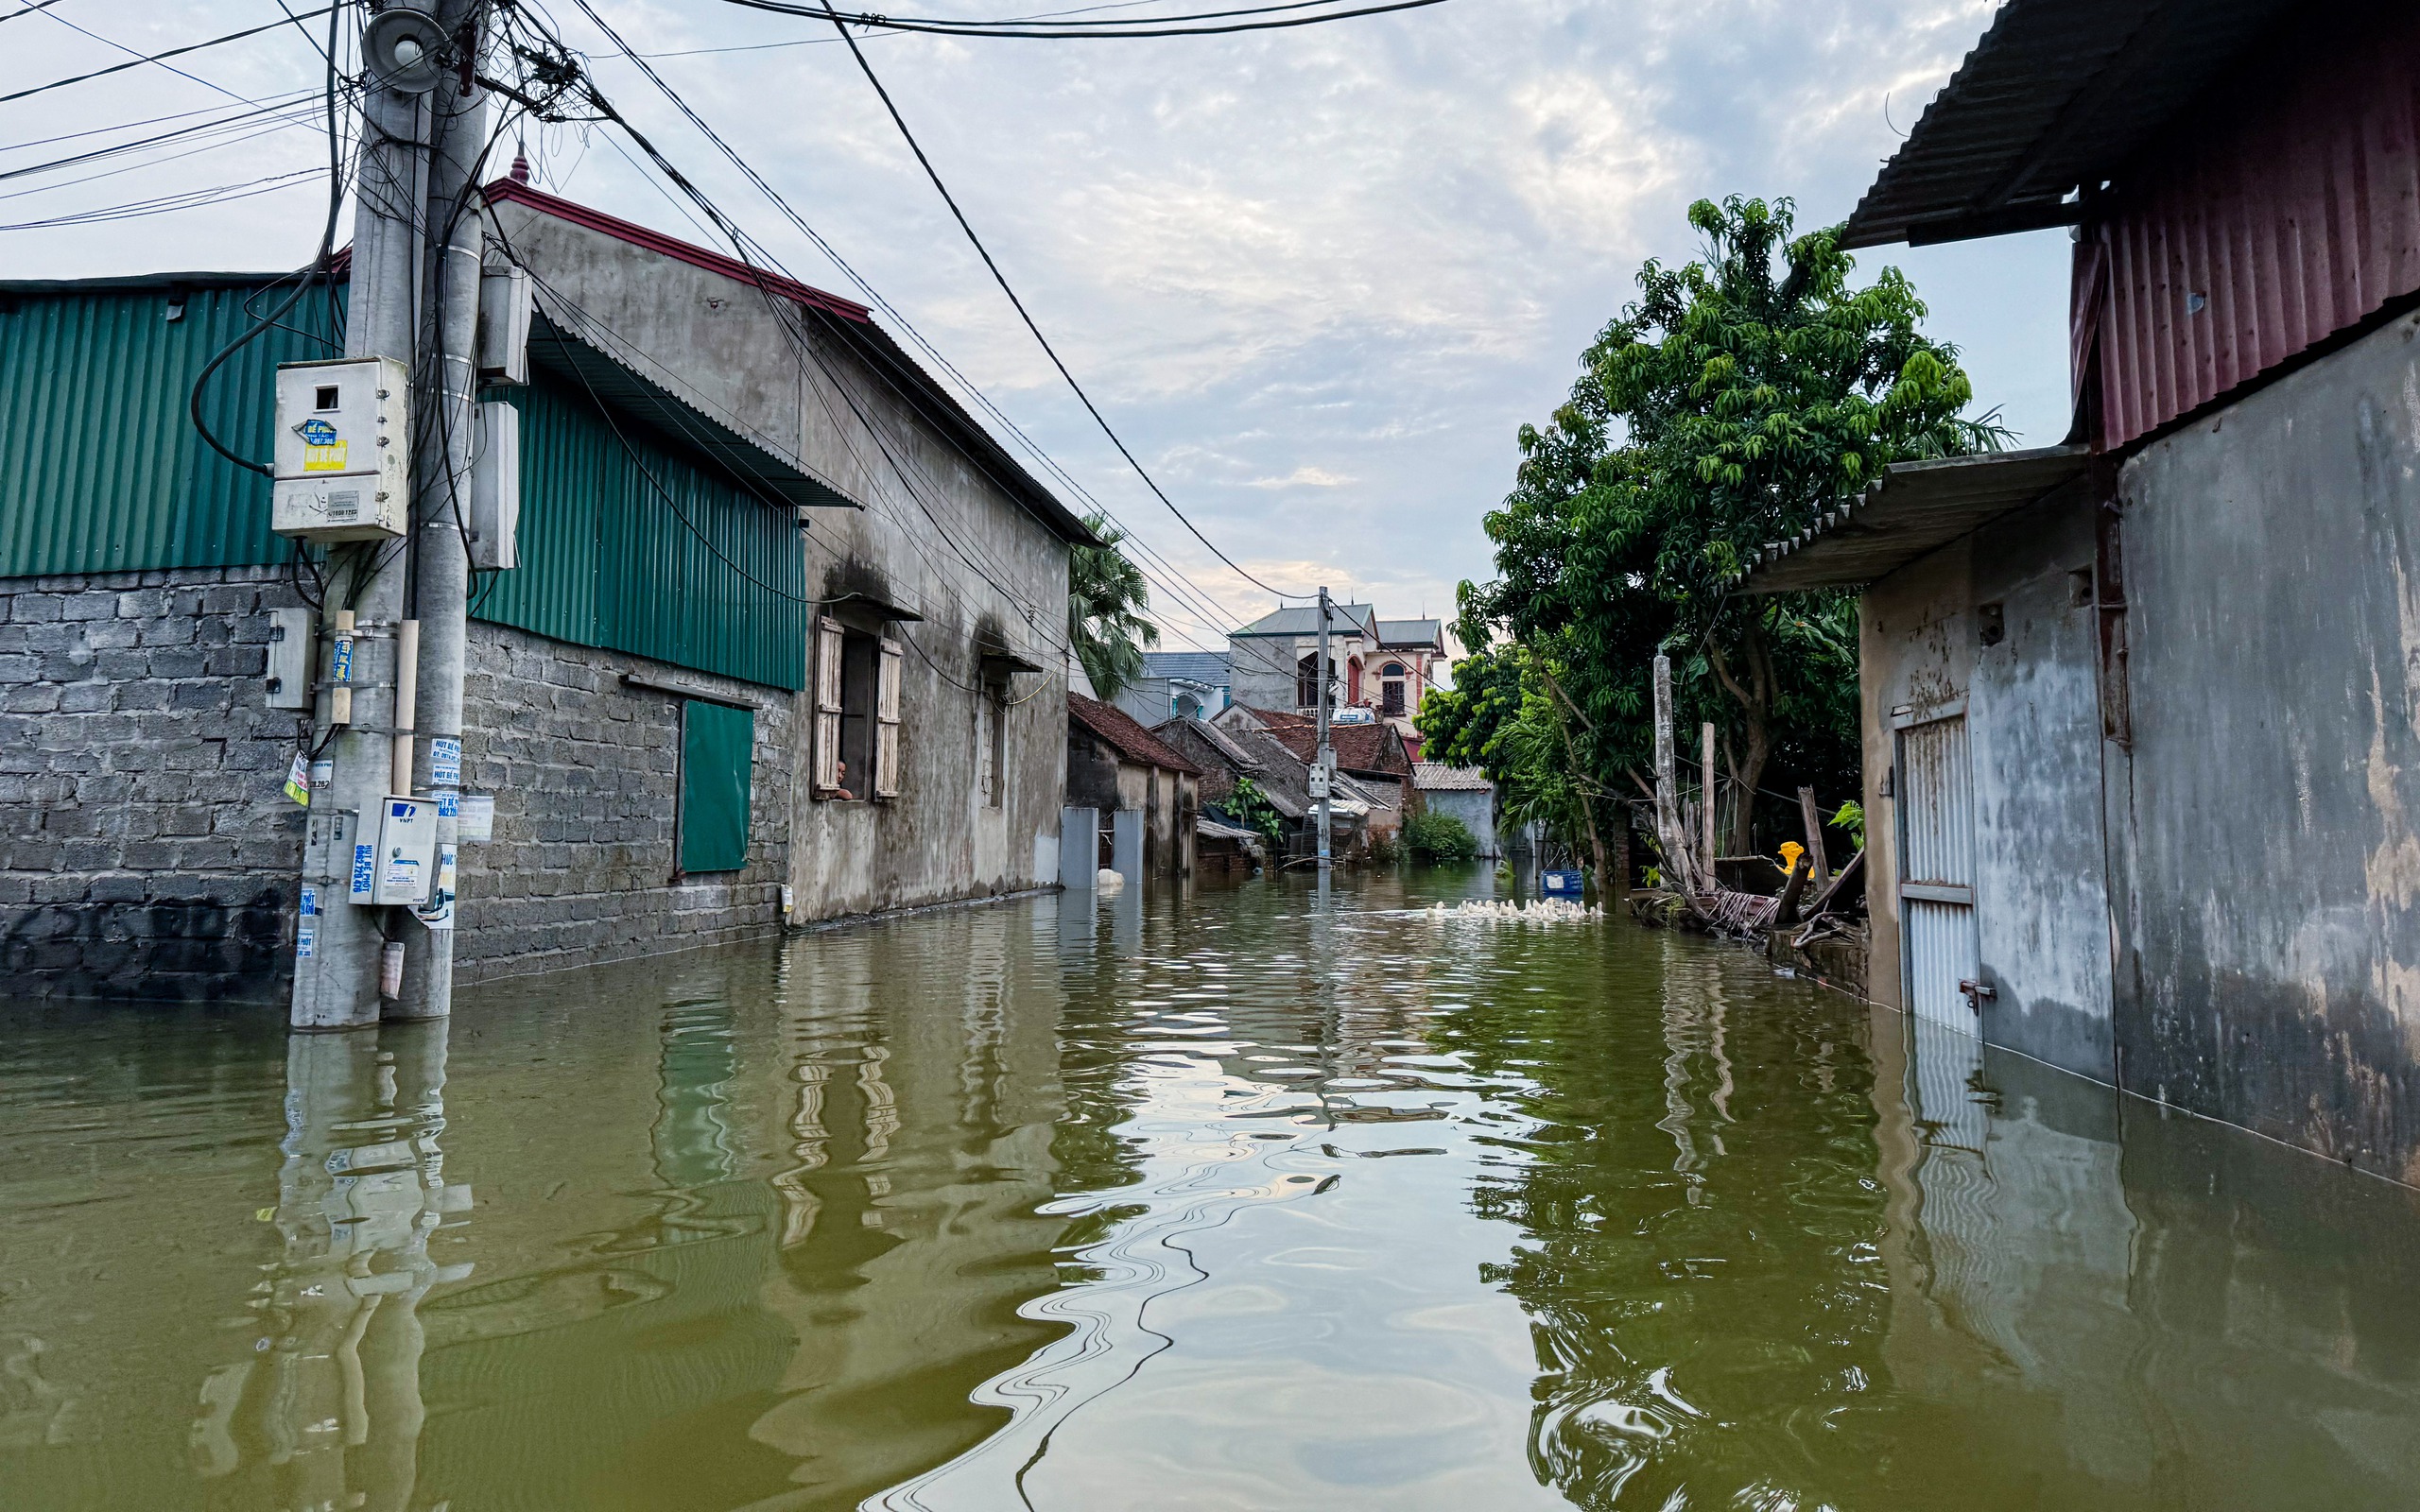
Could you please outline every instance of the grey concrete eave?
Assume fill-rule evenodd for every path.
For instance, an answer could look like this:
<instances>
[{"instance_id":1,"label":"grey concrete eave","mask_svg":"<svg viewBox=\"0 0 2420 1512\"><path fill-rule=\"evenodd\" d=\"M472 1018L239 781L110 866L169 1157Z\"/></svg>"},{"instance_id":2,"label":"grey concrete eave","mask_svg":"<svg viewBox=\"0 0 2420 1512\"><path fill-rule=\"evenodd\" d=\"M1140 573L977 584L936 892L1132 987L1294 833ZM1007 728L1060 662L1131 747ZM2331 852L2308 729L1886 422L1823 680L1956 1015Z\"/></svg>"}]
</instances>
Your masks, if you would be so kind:
<instances>
[{"instance_id":1,"label":"grey concrete eave","mask_svg":"<svg viewBox=\"0 0 2420 1512\"><path fill-rule=\"evenodd\" d=\"M1738 592L1754 595L1869 584L2011 511L2033 503L2082 475L2092 459L2088 446L2063 446L1890 465L1860 497L1824 514L1808 532L1764 547L1738 580Z\"/></svg>"},{"instance_id":2,"label":"grey concrete eave","mask_svg":"<svg viewBox=\"0 0 2420 1512\"><path fill-rule=\"evenodd\" d=\"M675 446L696 455L759 499L808 507L863 508L862 505L811 472L767 437L741 431L707 414L663 384L649 378L593 336L584 322L559 320L542 304L533 313L528 350L532 363L577 386L599 404L640 422Z\"/></svg>"}]
</instances>

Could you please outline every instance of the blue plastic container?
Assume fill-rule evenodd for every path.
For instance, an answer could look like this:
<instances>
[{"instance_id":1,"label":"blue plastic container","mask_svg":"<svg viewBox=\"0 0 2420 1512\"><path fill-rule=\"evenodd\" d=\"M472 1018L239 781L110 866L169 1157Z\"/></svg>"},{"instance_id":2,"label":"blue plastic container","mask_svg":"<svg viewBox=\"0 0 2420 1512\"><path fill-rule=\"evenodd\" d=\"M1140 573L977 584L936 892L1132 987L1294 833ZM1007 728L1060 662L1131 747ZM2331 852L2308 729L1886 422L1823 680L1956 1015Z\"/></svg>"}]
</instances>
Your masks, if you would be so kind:
<instances>
[{"instance_id":1,"label":"blue plastic container","mask_svg":"<svg viewBox=\"0 0 2420 1512\"><path fill-rule=\"evenodd\" d=\"M1551 870L1541 872L1541 892L1543 897L1579 899L1584 896L1584 872L1578 870Z\"/></svg>"}]
</instances>

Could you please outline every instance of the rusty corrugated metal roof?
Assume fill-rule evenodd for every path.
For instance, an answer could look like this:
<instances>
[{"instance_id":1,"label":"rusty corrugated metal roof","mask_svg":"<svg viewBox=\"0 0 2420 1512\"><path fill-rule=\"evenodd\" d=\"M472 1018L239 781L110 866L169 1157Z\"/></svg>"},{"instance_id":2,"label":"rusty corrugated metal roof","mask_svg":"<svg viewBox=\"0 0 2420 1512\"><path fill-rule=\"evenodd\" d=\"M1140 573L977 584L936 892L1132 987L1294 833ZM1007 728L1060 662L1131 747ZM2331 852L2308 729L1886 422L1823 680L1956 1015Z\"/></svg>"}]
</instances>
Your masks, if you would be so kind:
<instances>
[{"instance_id":1,"label":"rusty corrugated metal roof","mask_svg":"<svg viewBox=\"0 0 2420 1512\"><path fill-rule=\"evenodd\" d=\"M2293 10L2285 0L2010 0L1884 168L1847 222L1843 246L1940 242L2077 222L2082 214L2070 192L2109 180L2173 118L2246 60L2262 37ZM2317 25L2307 6L2297 17Z\"/></svg>"},{"instance_id":2,"label":"rusty corrugated metal roof","mask_svg":"<svg viewBox=\"0 0 2420 1512\"><path fill-rule=\"evenodd\" d=\"M2040 499L2082 475L2089 464L2090 449L2077 444L2056 447L1891 465L1858 499L1826 514L1807 533L1767 546L1738 581L1742 593L1759 594L1868 584L2012 510Z\"/></svg>"}]
</instances>

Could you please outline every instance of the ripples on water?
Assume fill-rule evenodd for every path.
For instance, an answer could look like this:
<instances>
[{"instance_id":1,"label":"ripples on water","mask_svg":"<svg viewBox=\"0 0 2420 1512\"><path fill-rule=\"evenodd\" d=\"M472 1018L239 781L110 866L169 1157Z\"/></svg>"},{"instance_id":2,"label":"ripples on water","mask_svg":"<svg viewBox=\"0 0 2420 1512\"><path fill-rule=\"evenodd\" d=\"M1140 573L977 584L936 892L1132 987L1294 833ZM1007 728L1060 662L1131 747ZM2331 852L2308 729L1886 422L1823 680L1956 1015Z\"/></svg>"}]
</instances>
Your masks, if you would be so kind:
<instances>
[{"instance_id":1,"label":"ripples on water","mask_svg":"<svg viewBox=\"0 0 2420 1512\"><path fill-rule=\"evenodd\" d=\"M0 1506L996 1509L2386 1507L2420 1502L2420 1208L2411 1194L2042 1070L1772 974L1747 954L1620 925L1455 930L1409 911L1488 881L1433 873L1341 885L1331 901L1282 883L1099 905L1040 900L481 990L452 1023L288 1040L260 1014L33 1008L0 1013Z\"/></svg>"}]
</instances>

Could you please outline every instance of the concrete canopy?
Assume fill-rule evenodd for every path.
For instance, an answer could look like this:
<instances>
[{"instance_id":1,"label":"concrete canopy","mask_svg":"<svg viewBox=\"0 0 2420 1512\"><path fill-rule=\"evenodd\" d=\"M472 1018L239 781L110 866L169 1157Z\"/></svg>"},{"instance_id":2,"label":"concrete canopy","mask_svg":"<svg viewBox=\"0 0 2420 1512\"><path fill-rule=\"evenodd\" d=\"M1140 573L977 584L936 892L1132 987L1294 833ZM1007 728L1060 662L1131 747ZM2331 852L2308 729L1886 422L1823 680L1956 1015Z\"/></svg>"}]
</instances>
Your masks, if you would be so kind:
<instances>
[{"instance_id":1,"label":"concrete canopy","mask_svg":"<svg viewBox=\"0 0 2420 1512\"><path fill-rule=\"evenodd\" d=\"M1825 514L1809 532L1766 546L1737 581L1739 593L1760 594L1858 586L1872 582L2000 516L2036 501L2083 475L2091 459L2089 447L2065 446L1891 465L1861 497Z\"/></svg>"}]
</instances>

